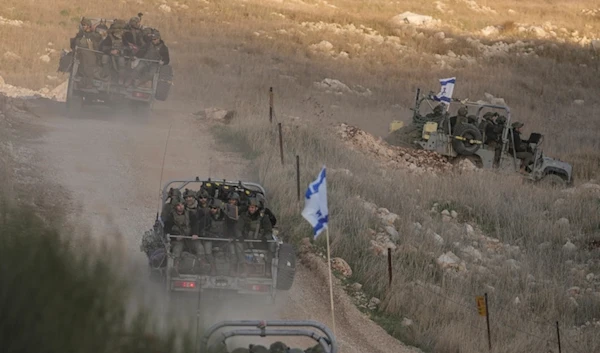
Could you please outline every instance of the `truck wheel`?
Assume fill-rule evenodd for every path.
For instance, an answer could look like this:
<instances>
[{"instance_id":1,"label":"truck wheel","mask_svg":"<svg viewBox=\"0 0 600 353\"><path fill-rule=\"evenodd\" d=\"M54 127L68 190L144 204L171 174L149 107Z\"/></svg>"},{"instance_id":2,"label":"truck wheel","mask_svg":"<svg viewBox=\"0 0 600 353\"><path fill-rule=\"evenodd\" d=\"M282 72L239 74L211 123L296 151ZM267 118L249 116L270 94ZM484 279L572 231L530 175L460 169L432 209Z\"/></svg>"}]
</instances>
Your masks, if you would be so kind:
<instances>
[{"instance_id":1,"label":"truck wheel","mask_svg":"<svg viewBox=\"0 0 600 353\"><path fill-rule=\"evenodd\" d=\"M75 95L74 90L74 83L70 76L69 79L67 93L66 101L67 113L69 117L75 118L79 117L83 107L83 96ZM73 73L70 74L73 75Z\"/></svg>"},{"instance_id":2,"label":"truck wheel","mask_svg":"<svg viewBox=\"0 0 600 353\"><path fill-rule=\"evenodd\" d=\"M462 137L468 140L474 140L481 141L482 137L481 133L478 128L471 124L461 124L455 127L454 135ZM467 141L457 140L459 139L452 139L452 145L454 149L458 154L463 155L472 155L480 148L481 144L472 144Z\"/></svg>"},{"instance_id":3,"label":"truck wheel","mask_svg":"<svg viewBox=\"0 0 600 353\"><path fill-rule=\"evenodd\" d=\"M296 256L294 248L291 244L281 244L279 251L278 259L277 278L276 288L279 290L289 290L292 286L295 276Z\"/></svg>"},{"instance_id":4,"label":"truck wheel","mask_svg":"<svg viewBox=\"0 0 600 353\"><path fill-rule=\"evenodd\" d=\"M165 101L168 97L171 85L172 85L173 74L172 67L168 65L163 65L165 66L160 67L157 86L155 94L155 98L160 101Z\"/></svg>"},{"instance_id":5,"label":"truck wheel","mask_svg":"<svg viewBox=\"0 0 600 353\"><path fill-rule=\"evenodd\" d=\"M557 174L547 174L540 180L540 184L547 187L552 188L562 188L566 187L567 183L565 179L561 176Z\"/></svg>"}]
</instances>

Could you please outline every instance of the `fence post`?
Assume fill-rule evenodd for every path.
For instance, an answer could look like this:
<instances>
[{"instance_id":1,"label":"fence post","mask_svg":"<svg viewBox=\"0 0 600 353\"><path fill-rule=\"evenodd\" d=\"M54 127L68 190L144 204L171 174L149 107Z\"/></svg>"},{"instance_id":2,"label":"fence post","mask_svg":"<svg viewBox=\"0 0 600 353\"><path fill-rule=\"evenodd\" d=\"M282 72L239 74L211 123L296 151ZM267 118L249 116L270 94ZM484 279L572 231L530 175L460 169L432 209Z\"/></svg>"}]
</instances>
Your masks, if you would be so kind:
<instances>
[{"instance_id":1,"label":"fence post","mask_svg":"<svg viewBox=\"0 0 600 353\"><path fill-rule=\"evenodd\" d=\"M556 325L557 336L558 348L558 352L561 353L562 353L561 348L560 331L559 327L559 323L557 320Z\"/></svg>"},{"instance_id":2,"label":"fence post","mask_svg":"<svg viewBox=\"0 0 600 353\"><path fill-rule=\"evenodd\" d=\"M296 155L296 170L297 188L297 200L300 201L301 194L300 187L300 168L299 155Z\"/></svg>"},{"instance_id":3,"label":"fence post","mask_svg":"<svg viewBox=\"0 0 600 353\"><path fill-rule=\"evenodd\" d=\"M488 338L488 347L490 351L492 350L491 337L490 323L489 314L490 316L489 310L488 299L488 295L486 292L484 295L485 299L486 315L487 330Z\"/></svg>"},{"instance_id":4,"label":"fence post","mask_svg":"<svg viewBox=\"0 0 600 353\"><path fill-rule=\"evenodd\" d=\"M282 124L280 123L278 123L279 138L280 152L281 162L283 166L284 163L284 157L283 148L282 129Z\"/></svg>"},{"instance_id":5,"label":"fence post","mask_svg":"<svg viewBox=\"0 0 600 353\"><path fill-rule=\"evenodd\" d=\"M388 248L387 259L388 257L388 272L389 286L391 289L392 280L393 276L392 271L392 249L390 248Z\"/></svg>"},{"instance_id":6,"label":"fence post","mask_svg":"<svg viewBox=\"0 0 600 353\"><path fill-rule=\"evenodd\" d=\"M269 120L271 124L273 120L273 87L270 87L269 92Z\"/></svg>"}]
</instances>

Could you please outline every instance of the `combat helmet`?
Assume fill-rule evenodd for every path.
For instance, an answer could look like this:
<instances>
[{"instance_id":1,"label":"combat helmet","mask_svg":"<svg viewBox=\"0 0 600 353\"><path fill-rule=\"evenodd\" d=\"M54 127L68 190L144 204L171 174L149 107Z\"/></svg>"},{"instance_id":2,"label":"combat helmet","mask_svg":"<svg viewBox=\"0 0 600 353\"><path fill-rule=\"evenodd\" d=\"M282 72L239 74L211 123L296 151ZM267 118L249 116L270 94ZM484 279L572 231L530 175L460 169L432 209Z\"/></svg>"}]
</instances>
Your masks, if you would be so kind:
<instances>
[{"instance_id":1,"label":"combat helmet","mask_svg":"<svg viewBox=\"0 0 600 353\"><path fill-rule=\"evenodd\" d=\"M467 116L468 112L468 110L465 106L459 108L457 114L460 116Z\"/></svg>"},{"instance_id":2,"label":"combat helmet","mask_svg":"<svg viewBox=\"0 0 600 353\"><path fill-rule=\"evenodd\" d=\"M197 193L195 191L188 189L186 189L183 195L183 197L184 199L188 197L193 197L195 200Z\"/></svg>"},{"instance_id":3,"label":"combat helmet","mask_svg":"<svg viewBox=\"0 0 600 353\"><path fill-rule=\"evenodd\" d=\"M272 343L269 348L270 353L287 353L288 351L288 346L284 343L280 341L278 341L273 343Z\"/></svg>"}]
</instances>

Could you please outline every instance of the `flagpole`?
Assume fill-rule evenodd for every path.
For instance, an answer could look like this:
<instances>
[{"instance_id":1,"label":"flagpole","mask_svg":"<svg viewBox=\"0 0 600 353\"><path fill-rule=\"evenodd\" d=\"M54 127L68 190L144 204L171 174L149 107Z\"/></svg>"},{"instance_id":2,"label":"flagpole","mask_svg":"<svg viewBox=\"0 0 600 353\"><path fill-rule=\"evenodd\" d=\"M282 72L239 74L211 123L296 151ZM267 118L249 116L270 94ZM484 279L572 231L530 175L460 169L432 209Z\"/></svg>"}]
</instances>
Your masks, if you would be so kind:
<instances>
[{"instance_id":1,"label":"flagpole","mask_svg":"<svg viewBox=\"0 0 600 353\"><path fill-rule=\"evenodd\" d=\"M329 278L330 300L331 310L332 320L333 332L335 336L336 334L336 326L335 322L334 305L333 291L332 274L330 252L329 229L329 227L326 227L326 231L327 253L328 266Z\"/></svg>"}]
</instances>

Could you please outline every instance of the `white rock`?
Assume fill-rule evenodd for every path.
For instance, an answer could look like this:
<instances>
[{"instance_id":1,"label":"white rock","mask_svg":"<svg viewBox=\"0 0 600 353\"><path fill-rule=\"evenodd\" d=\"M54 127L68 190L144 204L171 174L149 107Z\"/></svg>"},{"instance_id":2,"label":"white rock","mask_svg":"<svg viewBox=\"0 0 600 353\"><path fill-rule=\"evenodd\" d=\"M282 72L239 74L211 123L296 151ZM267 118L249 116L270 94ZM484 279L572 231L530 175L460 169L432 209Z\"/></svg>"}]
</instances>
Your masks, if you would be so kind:
<instances>
[{"instance_id":1,"label":"white rock","mask_svg":"<svg viewBox=\"0 0 600 353\"><path fill-rule=\"evenodd\" d=\"M444 222L448 222L452 221L452 217L448 215L443 215L442 217L442 221Z\"/></svg>"},{"instance_id":2,"label":"white rock","mask_svg":"<svg viewBox=\"0 0 600 353\"><path fill-rule=\"evenodd\" d=\"M412 320L407 318L403 318L401 321L401 326L406 327L412 326L413 325L413 321Z\"/></svg>"},{"instance_id":3,"label":"white rock","mask_svg":"<svg viewBox=\"0 0 600 353\"><path fill-rule=\"evenodd\" d=\"M446 39L445 38L445 33L443 32L438 32L434 34L434 38L440 40Z\"/></svg>"},{"instance_id":4,"label":"white rock","mask_svg":"<svg viewBox=\"0 0 600 353\"><path fill-rule=\"evenodd\" d=\"M563 247L564 250L567 251L573 251L577 250L577 246L571 242L569 241L567 241Z\"/></svg>"},{"instance_id":5,"label":"white rock","mask_svg":"<svg viewBox=\"0 0 600 353\"><path fill-rule=\"evenodd\" d=\"M400 240L400 235L399 233L394 227L390 226L386 226L385 229L386 233L391 237L389 238L393 241L397 241Z\"/></svg>"},{"instance_id":6,"label":"white rock","mask_svg":"<svg viewBox=\"0 0 600 353\"><path fill-rule=\"evenodd\" d=\"M0 25L5 25L18 27L22 27L24 23L23 21L19 20L15 20L7 19L1 16L0 17Z\"/></svg>"},{"instance_id":7,"label":"white rock","mask_svg":"<svg viewBox=\"0 0 600 353\"><path fill-rule=\"evenodd\" d=\"M461 250L463 254L467 255L467 256L473 258L471 259L476 260L481 261L483 257L482 256L481 252L473 247L474 246L469 246Z\"/></svg>"},{"instance_id":8,"label":"white rock","mask_svg":"<svg viewBox=\"0 0 600 353\"><path fill-rule=\"evenodd\" d=\"M457 266L460 262L461 260L452 252L450 251L438 257L436 261L437 261L438 265L444 269L445 268Z\"/></svg>"},{"instance_id":9,"label":"white rock","mask_svg":"<svg viewBox=\"0 0 600 353\"><path fill-rule=\"evenodd\" d=\"M401 14L394 16L391 20L394 25L400 26L408 24L412 25L430 27L441 23L441 21L433 18L432 16L422 15L413 13L408 11Z\"/></svg>"},{"instance_id":10,"label":"white rock","mask_svg":"<svg viewBox=\"0 0 600 353\"><path fill-rule=\"evenodd\" d=\"M518 261L514 259L509 259L505 261L505 263L510 270L516 271L520 270L521 267Z\"/></svg>"},{"instance_id":11,"label":"white rock","mask_svg":"<svg viewBox=\"0 0 600 353\"><path fill-rule=\"evenodd\" d=\"M474 228L469 224L465 224L465 229L468 235L470 235L474 233Z\"/></svg>"},{"instance_id":12,"label":"white rock","mask_svg":"<svg viewBox=\"0 0 600 353\"><path fill-rule=\"evenodd\" d=\"M547 37L548 34L547 33L542 27L536 26L534 26L530 28L530 30L535 36L539 38L543 38Z\"/></svg>"},{"instance_id":13,"label":"white rock","mask_svg":"<svg viewBox=\"0 0 600 353\"><path fill-rule=\"evenodd\" d=\"M21 58L21 57L13 52L9 51L8 51L3 54L3 57L8 60L20 60Z\"/></svg>"},{"instance_id":14,"label":"white rock","mask_svg":"<svg viewBox=\"0 0 600 353\"><path fill-rule=\"evenodd\" d=\"M555 225L564 227L568 227L570 223L568 219L564 217L563 217L559 219L555 222Z\"/></svg>"},{"instance_id":15,"label":"white rock","mask_svg":"<svg viewBox=\"0 0 600 353\"><path fill-rule=\"evenodd\" d=\"M581 99L576 99L578 100L574 100L573 103L576 105L584 105L585 101Z\"/></svg>"},{"instance_id":16,"label":"white rock","mask_svg":"<svg viewBox=\"0 0 600 353\"><path fill-rule=\"evenodd\" d=\"M586 280L591 282L592 281L595 279L595 274L593 273L588 273L586 276Z\"/></svg>"},{"instance_id":17,"label":"white rock","mask_svg":"<svg viewBox=\"0 0 600 353\"><path fill-rule=\"evenodd\" d=\"M440 213L443 215L445 215L450 216L450 212L446 209L445 209Z\"/></svg>"},{"instance_id":18,"label":"white rock","mask_svg":"<svg viewBox=\"0 0 600 353\"><path fill-rule=\"evenodd\" d=\"M352 90L346 85L340 81L335 79L326 78L319 82L315 82L314 85L322 89L325 89L333 91L348 93L352 92Z\"/></svg>"},{"instance_id":19,"label":"white rock","mask_svg":"<svg viewBox=\"0 0 600 353\"><path fill-rule=\"evenodd\" d=\"M44 62L49 63L51 60L50 56L48 55L41 55L39 59Z\"/></svg>"},{"instance_id":20,"label":"white rock","mask_svg":"<svg viewBox=\"0 0 600 353\"><path fill-rule=\"evenodd\" d=\"M521 302L521 301L518 296L516 297L515 298L513 302L515 305L519 305Z\"/></svg>"},{"instance_id":21,"label":"white rock","mask_svg":"<svg viewBox=\"0 0 600 353\"><path fill-rule=\"evenodd\" d=\"M385 215L380 216L380 217L385 223L390 224L390 225L395 223L399 218L399 215L398 215L394 213L390 213Z\"/></svg>"},{"instance_id":22,"label":"white rock","mask_svg":"<svg viewBox=\"0 0 600 353\"><path fill-rule=\"evenodd\" d=\"M165 13L170 13L172 11L170 6L169 6L165 4L162 4L157 8L161 11Z\"/></svg>"},{"instance_id":23,"label":"white rock","mask_svg":"<svg viewBox=\"0 0 600 353\"><path fill-rule=\"evenodd\" d=\"M600 185L587 182L589 183L585 183L579 186L579 188L587 190L598 191L600 191Z\"/></svg>"},{"instance_id":24,"label":"white rock","mask_svg":"<svg viewBox=\"0 0 600 353\"><path fill-rule=\"evenodd\" d=\"M510 14L516 14L516 11L512 9L508 9L507 13L508 12Z\"/></svg>"},{"instance_id":25,"label":"white rock","mask_svg":"<svg viewBox=\"0 0 600 353\"><path fill-rule=\"evenodd\" d=\"M332 53L334 47L333 44L328 41L324 40L316 44L312 44L309 48L312 50L316 52L328 53Z\"/></svg>"},{"instance_id":26,"label":"white rock","mask_svg":"<svg viewBox=\"0 0 600 353\"><path fill-rule=\"evenodd\" d=\"M458 213L454 210L452 210L450 214L452 218L456 218L458 217Z\"/></svg>"},{"instance_id":27,"label":"white rock","mask_svg":"<svg viewBox=\"0 0 600 353\"><path fill-rule=\"evenodd\" d=\"M362 290L362 284L356 282L351 285L350 286L350 290L354 292L358 292Z\"/></svg>"},{"instance_id":28,"label":"white rock","mask_svg":"<svg viewBox=\"0 0 600 353\"><path fill-rule=\"evenodd\" d=\"M487 26L481 30L481 33L485 36L497 36L499 33L499 29L495 26Z\"/></svg>"}]
</instances>

